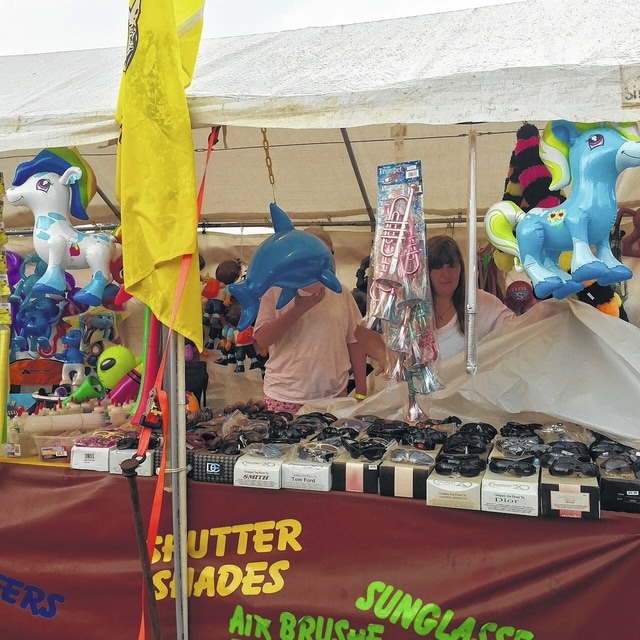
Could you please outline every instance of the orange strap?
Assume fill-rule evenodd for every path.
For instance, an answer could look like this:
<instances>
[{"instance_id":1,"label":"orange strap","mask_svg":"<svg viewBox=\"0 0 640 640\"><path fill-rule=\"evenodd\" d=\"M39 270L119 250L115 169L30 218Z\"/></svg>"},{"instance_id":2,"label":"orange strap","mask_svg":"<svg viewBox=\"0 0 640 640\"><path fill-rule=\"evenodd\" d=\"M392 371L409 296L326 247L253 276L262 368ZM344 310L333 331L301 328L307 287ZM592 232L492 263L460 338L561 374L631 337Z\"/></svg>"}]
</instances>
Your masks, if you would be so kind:
<instances>
[{"instance_id":1,"label":"orange strap","mask_svg":"<svg viewBox=\"0 0 640 640\"><path fill-rule=\"evenodd\" d=\"M193 255L185 254L182 258L166 342L153 387L150 392L150 401L147 406L147 410L151 410L156 403L162 418L163 443L167 441L168 435L168 420L170 413L168 393L162 388L169 343ZM159 526L166 471L166 450L164 445L161 452L160 462L149 522L147 537L147 552L151 560ZM212 128L208 141L208 148L205 166L197 198L197 220L200 221L206 177L209 161L213 147L218 140L220 125ZM147 455L150 439L153 429L142 425L138 448L135 456L142 460ZM145 587L143 582L142 591L142 610L138 640L145 640Z\"/></svg>"}]
</instances>

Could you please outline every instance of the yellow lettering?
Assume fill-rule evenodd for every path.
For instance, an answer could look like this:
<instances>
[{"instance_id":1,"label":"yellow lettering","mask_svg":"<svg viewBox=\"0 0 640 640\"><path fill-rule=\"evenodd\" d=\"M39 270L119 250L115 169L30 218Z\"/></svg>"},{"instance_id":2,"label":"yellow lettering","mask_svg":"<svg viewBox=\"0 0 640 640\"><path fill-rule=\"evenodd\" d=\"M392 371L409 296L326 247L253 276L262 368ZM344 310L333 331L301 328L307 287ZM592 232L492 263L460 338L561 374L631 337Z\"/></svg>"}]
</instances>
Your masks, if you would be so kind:
<instances>
[{"instance_id":1,"label":"yellow lettering","mask_svg":"<svg viewBox=\"0 0 640 640\"><path fill-rule=\"evenodd\" d=\"M231 527L220 527L216 528L213 528L209 530L210 535L216 537L215 555L218 557L224 556L226 548L226 537L231 531Z\"/></svg>"},{"instance_id":2,"label":"yellow lettering","mask_svg":"<svg viewBox=\"0 0 640 640\"><path fill-rule=\"evenodd\" d=\"M243 574L241 568L235 565L225 564L218 568L218 580L217 584L218 588L218 594L222 596L227 596L234 592L242 582Z\"/></svg>"},{"instance_id":3,"label":"yellow lettering","mask_svg":"<svg viewBox=\"0 0 640 640\"><path fill-rule=\"evenodd\" d=\"M290 562L287 560L282 560L274 563L269 567L268 574L272 579L272 583L265 582L263 589L263 593L268 594L279 592L284 586L284 578L281 574L290 568Z\"/></svg>"},{"instance_id":4,"label":"yellow lettering","mask_svg":"<svg viewBox=\"0 0 640 640\"><path fill-rule=\"evenodd\" d=\"M271 520L272 521L267 521L255 523L255 530L253 538L254 550L259 553L267 553L273 551L273 543L274 535L273 530L275 526L275 521Z\"/></svg>"},{"instance_id":5,"label":"yellow lettering","mask_svg":"<svg viewBox=\"0 0 640 640\"><path fill-rule=\"evenodd\" d=\"M215 594L215 568L211 566L208 566L203 569L198 578L195 582L193 588L193 594L196 598L204 594L209 597L213 597Z\"/></svg>"},{"instance_id":6,"label":"yellow lettering","mask_svg":"<svg viewBox=\"0 0 640 640\"><path fill-rule=\"evenodd\" d=\"M277 547L277 551L285 551L288 546L294 551L301 551L302 547L297 539L302 531L302 525L298 520L292 519L284 519L276 522L276 528L279 532Z\"/></svg>"}]
</instances>

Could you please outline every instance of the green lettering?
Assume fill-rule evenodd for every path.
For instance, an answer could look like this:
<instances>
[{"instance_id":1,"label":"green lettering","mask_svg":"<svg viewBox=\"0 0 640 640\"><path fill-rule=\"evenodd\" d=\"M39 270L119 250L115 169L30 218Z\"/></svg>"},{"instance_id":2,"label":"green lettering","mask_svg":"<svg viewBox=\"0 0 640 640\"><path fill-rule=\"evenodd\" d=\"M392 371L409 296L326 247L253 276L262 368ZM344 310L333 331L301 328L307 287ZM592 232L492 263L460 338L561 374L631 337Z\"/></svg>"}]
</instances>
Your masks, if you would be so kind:
<instances>
[{"instance_id":1,"label":"green lettering","mask_svg":"<svg viewBox=\"0 0 640 640\"><path fill-rule=\"evenodd\" d=\"M437 620L441 614L441 609L436 603L430 603L423 606L416 616L413 627L416 634L424 636L428 635L438 624Z\"/></svg>"},{"instance_id":2,"label":"green lettering","mask_svg":"<svg viewBox=\"0 0 640 640\"><path fill-rule=\"evenodd\" d=\"M368 625L367 630L367 634L365 640L382 640L382 635L384 632L384 626L382 625L372 623Z\"/></svg>"},{"instance_id":3,"label":"green lettering","mask_svg":"<svg viewBox=\"0 0 640 640\"><path fill-rule=\"evenodd\" d=\"M403 591L399 590L394 590L394 586L388 585L380 595L374 607L374 614L381 619L385 619L389 617L403 595Z\"/></svg>"},{"instance_id":4,"label":"green lettering","mask_svg":"<svg viewBox=\"0 0 640 640\"><path fill-rule=\"evenodd\" d=\"M350 625L348 620L342 619L335 622L334 631L336 635L336 640L347 640L347 635L345 635L345 631L348 635Z\"/></svg>"},{"instance_id":5,"label":"green lettering","mask_svg":"<svg viewBox=\"0 0 640 640\"><path fill-rule=\"evenodd\" d=\"M280 634L279 636L280 640L295 640L296 636L296 618L291 614L287 612L281 613L279 618L280 624Z\"/></svg>"},{"instance_id":6,"label":"green lettering","mask_svg":"<svg viewBox=\"0 0 640 640\"><path fill-rule=\"evenodd\" d=\"M495 622L487 622L480 628L479 632L479 636L478 640L487 640L488 637L486 632L488 631L493 632L497 630L498 626Z\"/></svg>"},{"instance_id":7,"label":"green lettering","mask_svg":"<svg viewBox=\"0 0 640 640\"><path fill-rule=\"evenodd\" d=\"M514 635L514 640L534 640L534 635L531 631L525 630L517 630L515 636Z\"/></svg>"},{"instance_id":8,"label":"green lettering","mask_svg":"<svg viewBox=\"0 0 640 640\"><path fill-rule=\"evenodd\" d=\"M461 625L451 632L451 640L472 640L473 634L475 629L476 621L473 617L468 617Z\"/></svg>"},{"instance_id":9,"label":"green lettering","mask_svg":"<svg viewBox=\"0 0 640 640\"><path fill-rule=\"evenodd\" d=\"M423 604L422 600L418 598L414 601L411 595L407 594L402 597L402 598L398 605L389 618L389 621L394 624L401 620L400 624L404 629L408 629L415 618L421 609Z\"/></svg>"},{"instance_id":10,"label":"green lettering","mask_svg":"<svg viewBox=\"0 0 640 640\"><path fill-rule=\"evenodd\" d=\"M448 626L454 615L453 611L449 609L444 614L435 632L435 636L437 640L451 640L451 636L446 632L446 627Z\"/></svg>"},{"instance_id":11,"label":"green lettering","mask_svg":"<svg viewBox=\"0 0 640 640\"><path fill-rule=\"evenodd\" d=\"M310 616L304 616L298 620L298 633L297 640L313 640L312 633L315 628L315 623L314 619Z\"/></svg>"},{"instance_id":12,"label":"green lettering","mask_svg":"<svg viewBox=\"0 0 640 640\"><path fill-rule=\"evenodd\" d=\"M367 590L366 597L360 597L356 599L355 606L362 611L366 611L372 608L375 602L377 594L383 592L386 586L385 583L378 581L374 581L368 585Z\"/></svg>"},{"instance_id":13,"label":"green lettering","mask_svg":"<svg viewBox=\"0 0 640 640\"><path fill-rule=\"evenodd\" d=\"M229 622L229 634L236 633L240 635L244 635L244 622L245 618L243 608L241 605L237 605L234 610L233 616L231 618Z\"/></svg>"},{"instance_id":14,"label":"green lettering","mask_svg":"<svg viewBox=\"0 0 640 640\"><path fill-rule=\"evenodd\" d=\"M502 627L497 630L496 635L496 640L505 640L505 638L512 638L515 632L515 628L510 626L505 626L507 627Z\"/></svg>"}]
</instances>

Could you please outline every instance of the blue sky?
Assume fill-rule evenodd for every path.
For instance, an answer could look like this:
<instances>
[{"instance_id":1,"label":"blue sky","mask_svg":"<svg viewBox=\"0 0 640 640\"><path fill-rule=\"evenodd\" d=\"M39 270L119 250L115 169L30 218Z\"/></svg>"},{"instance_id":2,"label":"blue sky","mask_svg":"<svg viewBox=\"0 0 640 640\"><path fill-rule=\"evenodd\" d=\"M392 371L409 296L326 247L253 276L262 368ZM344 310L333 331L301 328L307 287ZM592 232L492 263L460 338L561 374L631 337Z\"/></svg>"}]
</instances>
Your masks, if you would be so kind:
<instances>
[{"instance_id":1,"label":"blue sky","mask_svg":"<svg viewBox=\"0 0 640 640\"><path fill-rule=\"evenodd\" d=\"M515 0L416 0L412 2L393 2L387 0L215 0L206 0L203 34L205 38L268 32L308 27L362 22L430 13L446 10L464 9L495 4L504 4ZM123 46L126 40L126 26L129 0L2 0L0 27L0 55L4 55Z\"/></svg>"}]
</instances>

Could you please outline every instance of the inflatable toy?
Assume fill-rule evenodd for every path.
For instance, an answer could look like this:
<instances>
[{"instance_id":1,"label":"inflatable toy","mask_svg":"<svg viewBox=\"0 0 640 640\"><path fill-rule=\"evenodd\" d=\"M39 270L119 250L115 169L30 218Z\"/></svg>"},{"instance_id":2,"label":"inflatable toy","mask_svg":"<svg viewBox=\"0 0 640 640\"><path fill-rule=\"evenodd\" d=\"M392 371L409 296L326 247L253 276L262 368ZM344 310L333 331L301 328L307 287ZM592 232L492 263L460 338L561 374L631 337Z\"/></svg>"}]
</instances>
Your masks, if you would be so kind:
<instances>
[{"instance_id":1,"label":"inflatable toy","mask_svg":"<svg viewBox=\"0 0 640 640\"><path fill-rule=\"evenodd\" d=\"M597 280L602 286L632 278L633 272L614 257L608 237L617 217L616 182L621 172L628 168L640 166L640 139L636 125L629 123L582 124L559 120L547 123L541 139L541 157L553 177L550 189L561 189L571 183L571 194L564 202L549 208L535 207L525 212L514 201L503 201L490 208L485 218L485 228L492 245L516 258L516 267L521 266L529 276L537 297L543 299L551 296L562 299L583 289L585 280ZM572 251L570 275L557 264L563 251Z\"/></svg>"},{"instance_id":2,"label":"inflatable toy","mask_svg":"<svg viewBox=\"0 0 640 640\"><path fill-rule=\"evenodd\" d=\"M131 350L122 345L115 345L105 349L98 358L96 369L97 376L103 386L108 390L113 389L119 381L123 379L128 373L140 364L141 358L136 357Z\"/></svg>"},{"instance_id":3,"label":"inflatable toy","mask_svg":"<svg viewBox=\"0 0 640 640\"><path fill-rule=\"evenodd\" d=\"M284 211L273 202L269 207L275 233L258 247L248 266L246 278L243 282L228 285L228 290L242 305L242 315L237 327L239 331L243 331L253 324L257 316L260 299L269 288L276 286L282 289L276 305L276 309L281 309L294 298L298 290L319 282L336 293L341 293L342 287L335 274L335 267L332 253L324 242L310 233L296 230L292 222Z\"/></svg>"},{"instance_id":4,"label":"inflatable toy","mask_svg":"<svg viewBox=\"0 0 640 640\"><path fill-rule=\"evenodd\" d=\"M112 279L110 263L118 257L121 250L114 237L106 234L89 234L79 231L70 224L69 214L83 220L89 219L85 209L95 192L95 182L93 173L77 154L67 149L44 149L33 160L18 164L12 186L6 192L6 199L14 205L22 205L31 209L35 218L33 236L34 250L47 265L47 269L34 285L33 292L64 295L66 290L65 269L91 269L92 277L89 283L74 294L72 299L77 303L95 306L101 303L105 287Z\"/></svg>"},{"instance_id":5,"label":"inflatable toy","mask_svg":"<svg viewBox=\"0 0 640 640\"><path fill-rule=\"evenodd\" d=\"M56 359L63 361L62 377L59 385L69 384L74 391L81 385L85 378L85 361L86 353L81 350L82 332L78 329L71 329L60 339L65 349L60 353L54 355Z\"/></svg>"}]
</instances>

